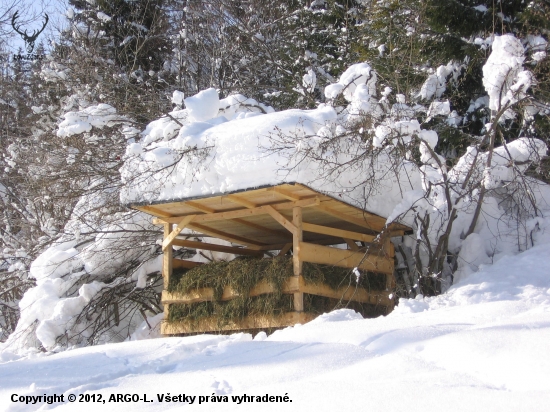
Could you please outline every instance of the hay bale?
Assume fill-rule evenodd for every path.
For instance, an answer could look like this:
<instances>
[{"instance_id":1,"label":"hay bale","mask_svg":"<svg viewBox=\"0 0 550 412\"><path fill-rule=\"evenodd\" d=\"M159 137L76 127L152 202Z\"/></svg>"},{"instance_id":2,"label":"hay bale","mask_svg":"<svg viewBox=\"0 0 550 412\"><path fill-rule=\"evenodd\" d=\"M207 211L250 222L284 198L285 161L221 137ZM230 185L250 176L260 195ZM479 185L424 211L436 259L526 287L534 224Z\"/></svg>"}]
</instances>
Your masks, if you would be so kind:
<instances>
[{"instance_id":1,"label":"hay bale","mask_svg":"<svg viewBox=\"0 0 550 412\"><path fill-rule=\"evenodd\" d=\"M245 257L226 262L216 262L177 272L172 275L168 290L170 292L188 293L195 289L210 288L214 289L214 301L188 304L170 304L167 322L176 322L184 320L193 323L208 317L216 318L220 329L231 321L253 315L277 315L293 311L293 296L281 293L285 280L294 275L292 258L284 256L267 259ZM356 276L348 269L304 262L303 267L303 276L306 283L318 284L323 283L335 290L341 287L362 287L368 290L385 290L386 276L381 274L363 272L357 285ZM372 305L304 294L304 311L319 314L343 307L348 307L368 316L383 314L385 309ZM253 297L249 297L250 290L261 281L268 281L276 292ZM240 294L236 298L225 302L220 300L226 285Z\"/></svg>"}]
</instances>

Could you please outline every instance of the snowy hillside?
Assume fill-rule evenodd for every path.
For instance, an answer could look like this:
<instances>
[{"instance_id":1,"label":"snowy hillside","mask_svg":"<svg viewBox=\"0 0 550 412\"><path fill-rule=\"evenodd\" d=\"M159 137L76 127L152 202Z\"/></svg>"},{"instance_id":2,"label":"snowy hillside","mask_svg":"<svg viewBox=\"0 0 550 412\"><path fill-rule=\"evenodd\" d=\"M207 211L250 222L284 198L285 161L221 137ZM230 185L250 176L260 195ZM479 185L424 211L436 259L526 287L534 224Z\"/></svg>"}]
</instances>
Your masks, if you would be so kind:
<instances>
[{"instance_id":1,"label":"snowy hillside","mask_svg":"<svg viewBox=\"0 0 550 412\"><path fill-rule=\"evenodd\" d=\"M443 295L428 299L402 300L396 310L387 317L364 320L351 311L342 310L323 316L308 324L279 331L270 336L241 334L226 336L207 335L184 338L167 338L123 343L77 349L53 355L34 355L18 359L5 351L0 359L0 403L2 411L73 410L160 411L192 407L203 410L303 410L412 411L463 411L486 410L511 411L541 411L546 409L550 398L550 355L548 351L550 336L550 243L541 238L539 245L516 256L507 256L464 279ZM64 395L65 402L50 405L14 403L9 400L13 396ZM138 394L153 402L117 403L108 402L112 394ZM100 404L66 402L69 394L103 395ZM159 402L158 395L196 395L193 404ZM267 395L290 397L293 403L257 403L255 397ZM237 403L243 394L254 395L254 402ZM221 403L211 401L214 394ZM199 406L199 396L205 397Z\"/></svg>"}]
</instances>

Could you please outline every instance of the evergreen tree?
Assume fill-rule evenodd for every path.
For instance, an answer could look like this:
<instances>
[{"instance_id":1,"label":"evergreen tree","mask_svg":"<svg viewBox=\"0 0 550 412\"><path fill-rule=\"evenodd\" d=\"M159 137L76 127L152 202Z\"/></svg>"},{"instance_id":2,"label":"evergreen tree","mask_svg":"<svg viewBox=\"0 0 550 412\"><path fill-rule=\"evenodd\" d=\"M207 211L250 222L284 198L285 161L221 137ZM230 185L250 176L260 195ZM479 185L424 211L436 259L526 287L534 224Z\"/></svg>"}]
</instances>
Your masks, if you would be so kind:
<instances>
[{"instance_id":1,"label":"evergreen tree","mask_svg":"<svg viewBox=\"0 0 550 412\"><path fill-rule=\"evenodd\" d=\"M431 118L427 113L418 120L427 121L426 127L437 130L440 135L439 148L451 158L456 158L462 154L468 145L475 141L491 118L491 114L485 104L478 100L487 94L482 83L482 68L489 54L492 36L511 33L524 40L527 47L528 62L537 80L531 91L534 99L548 101L548 59L536 60L536 53L545 50L546 46L529 44L533 37L546 33L548 22L543 16L550 16L550 6L544 1L508 1L495 3L464 0L428 1L405 0L407 1L371 2L365 10L361 36L363 41L358 45L360 55L372 65L383 85L391 88L394 94L404 94L410 103L420 98L425 102L434 99L443 101L449 99L451 111L464 114L459 125L437 116ZM546 116L536 114L533 119L525 118L523 111L518 109L516 118L506 122L501 128L505 141L512 141L528 129L534 137L547 138ZM433 92L426 94L426 75L431 75Z\"/></svg>"},{"instance_id":2,"label":"evergreen tree","mask_svg":"<svg viewBox=\"0 0 550 412\"><path fill-rule=\"evenodd\" d=\"M354 40L357 8L361 7L359 2L348 0L343 2L290 0L273 3L252 0L248 1L217 0L210 2L182 2L183 8L181 12L182 28L174 40L175 53L172 66L178 74L181 89L188 95L211 86L219 88L222 94L241 93L279 108L300 107L313 107L316 101L324 101L323 90L345 66L356 58L351 46Z\"/></svg>"}]
</instances>

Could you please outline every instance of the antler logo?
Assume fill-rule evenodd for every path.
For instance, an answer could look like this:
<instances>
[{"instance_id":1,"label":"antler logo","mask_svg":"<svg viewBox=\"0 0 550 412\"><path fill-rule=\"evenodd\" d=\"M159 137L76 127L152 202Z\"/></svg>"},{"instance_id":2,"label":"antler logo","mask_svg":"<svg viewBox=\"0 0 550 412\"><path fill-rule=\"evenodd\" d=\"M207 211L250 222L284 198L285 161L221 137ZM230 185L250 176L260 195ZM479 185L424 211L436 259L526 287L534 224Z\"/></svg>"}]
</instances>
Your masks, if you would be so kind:
<instances>
[{"instance_id":1,"label":"antler logo","mask_svg":"<svg viewBox=\"0 0 550 412\"><path fill-rule=\"evenodd\" d=\"M27 34L27 29L23 33L20 29L20 25L17 25L16 22L19 13L18 11L13 14L12 20L12 26L17 33L21 35L22 38L25 42L27 53L31 54L34 49L35 42L39 34L43 31L47 24L49 20L48 14L45 14L45 20L43 25L40 30L34 31L32 35Z\"/></svg>"}]
</instances>

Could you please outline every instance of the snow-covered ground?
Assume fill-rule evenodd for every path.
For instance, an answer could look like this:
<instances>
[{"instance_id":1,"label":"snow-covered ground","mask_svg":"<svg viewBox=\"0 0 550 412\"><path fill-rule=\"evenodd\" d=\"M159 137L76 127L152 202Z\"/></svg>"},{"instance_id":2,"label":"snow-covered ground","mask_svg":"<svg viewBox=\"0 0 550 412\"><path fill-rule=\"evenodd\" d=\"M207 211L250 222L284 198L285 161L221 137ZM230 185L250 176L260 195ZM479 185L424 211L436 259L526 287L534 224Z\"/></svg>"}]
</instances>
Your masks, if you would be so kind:
<instances>
[{"instance_id":1,"label":"snow-covered ground","mask_svg":"<svg viewBox=\"0 0 550 412\"><path fill-rule=\"evenodd\" d=\"M550 243L543 243L516 256L507 256L460 281L445 294L435 298L401 301L397 309L387 317L364 320L352 311L342 310L324 315L308 324L279 331L268 337L259 334L254 340L249 334L153 339L77 349L53 355L32 356L15 360L6 350L0 357L0 408L6 411L63 410L115 410L119 411L187 409L214 410L264 410L451 411L544 411L550 403ZM63 403L28 405L10 402L13 394L20 396L64 394ZM121 403L108 402L112 394L137 394L153 402ZM158 395L195 395L194 404L158 402ZM255 397L267 395L290 397L292 403L257 403ZM78 403L79 394L101 395L105 403ZM254 402L239 402L232 396L254 395ZM77 394L77 403L66 402L69 394ZM228 402L212 402L213 393L220 401L226 395ZM199 395L208 398L208 402L199 403Z\"/></svg>"}]
</instances>

